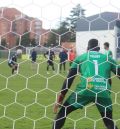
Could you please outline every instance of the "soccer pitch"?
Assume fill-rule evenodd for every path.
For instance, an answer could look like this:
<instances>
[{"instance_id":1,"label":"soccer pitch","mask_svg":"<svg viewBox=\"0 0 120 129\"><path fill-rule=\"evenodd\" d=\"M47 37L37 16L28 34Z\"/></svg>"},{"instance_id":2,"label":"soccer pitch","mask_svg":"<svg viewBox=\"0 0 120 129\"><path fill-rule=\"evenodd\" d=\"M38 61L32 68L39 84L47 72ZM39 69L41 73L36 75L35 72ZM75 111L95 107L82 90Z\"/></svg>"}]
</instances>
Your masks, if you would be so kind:
<instances>
[{"instance_id":1,"label":"soccer pitch","mask_svg":"<svg viewBox=\"0 0 120 129\"><path fill-rule=\"evenodd\" d=\"M18 74L11 76L11 70L8 66L6 61L2 63L0 62L0 74L3 76L0 76L0 129L51 129L52 127L52 120L54 119L55 115L53 112L53 105L55 101L56 97L56 96L55 92L59 92L61 88L63 82L67 74L67 71L60 74L57 73L57 71L55 75L51 70L49 75L46 74L46 62L44 62L38 61L39 65L38 65L37 69L31 69L31 62L29 61L22 61L24 62L19 61L20 65ZM105 129L105 127L97 110L96 106L91 103L91 104L86 107L86 109L79 110L75 111L68 116L65 125L63 129L74 129L74 125L76 129L94 129L94 122L96 122L96 129ZM120 105L119 107L120 101L120 88L119 84L120 84L119 80L117 78L113 78L112 81L112 85L113 83L112 89L113 93L111 94L113 102L113 116L115 121L118 126L119 129L120 127ZM77 76L71 88L73 91L75 87L79 80L80 76ZM67 70L69 69L69 65L67 62ZM57 63L56 61L55 67L57 70ZM72 92L70 91L69 91L66 97Z\"/></svg>"}]
</instances>

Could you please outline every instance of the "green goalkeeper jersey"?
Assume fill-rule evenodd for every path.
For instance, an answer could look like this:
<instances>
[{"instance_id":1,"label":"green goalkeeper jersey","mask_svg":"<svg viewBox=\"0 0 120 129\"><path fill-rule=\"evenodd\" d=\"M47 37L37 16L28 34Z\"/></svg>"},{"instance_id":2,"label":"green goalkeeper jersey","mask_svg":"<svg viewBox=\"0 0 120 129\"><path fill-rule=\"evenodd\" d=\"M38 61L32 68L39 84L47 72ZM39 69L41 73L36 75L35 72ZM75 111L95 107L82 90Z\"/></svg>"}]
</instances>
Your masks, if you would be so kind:
<instances>
[{"instance_id":1,"label":"green goalkeeper jersey","mask_svg":"<svg viewBox=\"0 0 120 129\"><path fill-rule=\"evenodd\" d=\"M97 94L95 93L98 93L98 96L101 97L109 97L110 93L111 87L108 80L111 76L111 71L115 72L117 68L117 63L110 57L107 58L107 56L101 53L95 51L91 51L89 52L77 57L74 61L71 67L72 68L78 68L81 75L80 76L80 82L77 87L76 90L77 93L81 95L93 96ZM103 94L100 94L101 90L102 91L105 91L101 93ZM88 92L88 91L92 91L93 92Z\"/></svg>"}]
</instances>

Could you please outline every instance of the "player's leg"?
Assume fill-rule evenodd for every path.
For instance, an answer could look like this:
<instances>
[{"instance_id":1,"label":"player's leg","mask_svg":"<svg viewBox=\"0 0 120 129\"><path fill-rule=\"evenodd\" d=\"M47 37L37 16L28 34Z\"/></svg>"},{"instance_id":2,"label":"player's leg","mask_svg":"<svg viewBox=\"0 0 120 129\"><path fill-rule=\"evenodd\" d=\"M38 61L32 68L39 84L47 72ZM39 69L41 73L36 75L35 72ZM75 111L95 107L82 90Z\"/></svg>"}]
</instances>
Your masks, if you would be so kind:
<instances>
[{"instance_id":1,"label":"player's leg","mask_svg":"<svg viewBox=\"0 0 120 129\"><path fill-rule=\"evenodd\" d=\"M62 108L60 110L56 117L54 122L53 127L52 129L61 129L63 126L65 122L66 118L66 116L72 112L73 111L78 110L76 109L81 109L86 105L93 101L93 98L89 97L86 97L77 95L77 96L76 98L76 93L72 93L64 104Z\"/></svg>"},{"instance_id":2,"label":"player's leg","mask_svg":"<svg viewBox=\"0 0 120 129\"><path fill-rule=\"evenodd\" d=\"M52 70L55 71L55 68L53 63L52 68Z\"/></svg>"},{"instance_id":3,"label":"player's leg","mask_svg":"<svg viewBox=\"0 0 120 129\"><path fill-rule=\"evenodd\" d=\"M12 74L14 74L13 64L12 63L8 63L8 65L12 70Z\"/></svg>"},{"instance_id":4,"label":"player's leg","mask_svg":"<svg viewBox=\"0 0 120 129\"><path fill-rule=\"evenodd\" d=\"M112 103L111 98L97 98L97 103L99 104L96 104L97 107L100 113L102 118L103 118L103 121L104 123L107 128L108 129L118 129L115 125L115 124L112 117ZM106 109L105 111L105 107L107 107ZM101 105L103 106L100 106Z\"/></svg>"},{"instance_id":5,"label":"player's leg","mask_svg":"<svg viewBox=\"0 0 120 129\"><path fill-rule=\"evenodd\" d=\"M12 66L12 74L14 74L14 73L17 69L17 65L15 64L13 65Z\"/></svg>"},{"instance_id":6,"label":"player's leg","mask_svg":"<svg viewBox=\"0 0 120 129\"><path fill-rule=\"evenodd\" d=\"M12 74L14 74L15 68L14 70L14 65L12 68Z\"/></svg>"},{"instance_id":7,"label":"player's leg","mask_svg":"<svg viewBox=\"0 0 120 129\"><path fill-rule=\"evenodd\" d=\"M113 120L112 115L112 111L109 111L105 112L100 112L101 116L102 116L103 120L104 123L107 128L108 129L118 129Z\"/></svg>"},{"instance_id":8,"label":"player's leg","mask_svg":"<svg viewBox=\"0 0 120 129\"><path fill-rule=\"evenodd\" d=\"M34 63L34 67L36 70L37 67L36 59L37 60L35 57Z\"/></svg>"},{"instance_id":9,"label":"player's leg","mask_svg":"<svg viewBox=\"0 0 120 129\"><path fill-rule=\"evenodd\" d=\"M15 70L17 71L18 67L17 63L15 66Z\"/></svg>"},{"instance_id":10,"label":"player's leg","mask_svg":"<svg viewBox=\"0 0 120 129\"><path fill-rule=\"evenodd\" d=\"M70 106L68 102L65 102L58 113L53 123L53 125L52 129L61 129L63 126L65 122L66 118L66 116L72 112L73 111L77 109L78 108L73 107L75 106Z\"/></svg>"},{"instance_id":11,"label":"player's leg","mask_svg":"<svg viewBox=\"0 0 120 129\"><path fill-rule=\"evenodd\" d=\"M32 58L31 63L31 69L33 69L33 64L34 62Z\"/></svg>"},{"instance_id":12,"label":"player's leg","mask_svg":"<svg viewBox=\"0 0 120 129\"><path fill-rule=\"evenodd\" d=\"M48 73L50 64L49 59L47 62L47 74L49 74L49 71Z\"/></svg>"},{"instance_id":13,"label":"player's leg","mask_svg":"<svg viewBox=\"0 0 120 129\"><path fill-rule=\"evenodd\" d=\"M62 69L62 62L60 62L60 73Z\"/></svg>"},{"instance_id":14,"label":"player's leg","mask_svg":"<svg viewBox=\"0 0 120 129\"><path fill-rule=\"evenodd\" d=\"M14 72L17 72L18 66L18 64L15 64L14 68Z\"/></svg>"},{"instance_id":15,"label":"player's leg","mask_svg":"<svg viewBox=\"0 0 120 129\"><path fill-rule=\"evenodd\" d=\"M66 62L63 62L64 71L66 71Z\"/></svg>"},{"instance_id":16,"label":"player's leg","mask_svg":"<svg viewBox=\"0 0 120 129\"><path fill-rule=\"evenodd\" d=\"M14 74L15 68L15 64L14 64L12 65L11 66L12 70L12 74Z\"/></svg>"},{"instance_id":17,"label":"player's leg","mask_svg":"<svg viewBox=\"0 0 120 129\"><path fill-rule=\"evenodd\" d=\"M52 60L51 63L51 64L53 72L55 71L54 64Z\"/></svg>"}]
</instances>

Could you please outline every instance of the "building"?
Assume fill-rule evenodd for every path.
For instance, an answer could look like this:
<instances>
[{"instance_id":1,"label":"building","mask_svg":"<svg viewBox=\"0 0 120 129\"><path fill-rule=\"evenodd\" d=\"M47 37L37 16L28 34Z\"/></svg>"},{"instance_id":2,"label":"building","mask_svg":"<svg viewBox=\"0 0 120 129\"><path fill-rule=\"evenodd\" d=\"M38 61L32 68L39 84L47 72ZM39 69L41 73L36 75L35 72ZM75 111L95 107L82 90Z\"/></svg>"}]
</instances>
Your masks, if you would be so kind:
<instances>
[{"instance_id":1,"label":"building","mask_svg":"<svg viewBox=\"0 0 120 129\"><path fill-rule=\"evenodd\" d=\"M18 40L20 37L21 36L28 32L30 35L30 40L35 39L36 44L39 44L40 40L40 35L48 30L45 30L42 26L42 21L36 18L30 17L26 15L14 8L0 8L0 32L1 40L1 44L6 47L11 48L17 45L18 44ZM42 38L42 42L41 43L43 44L47 41L43 39Z\"/></svg>"},{"instance_id":2,"label":"building","mask_svg":"<svg viewBox=\"0 0 120 129\"><path fill-rule=\"evenodd\" d=\"M42 32L40 44L44 46L46 46L50 37L51 32L50 32L49 28L48 30L44 29L43 28Z\"/></svg>"},{"instance_id":3,"label":"building","mask_svg":"<svg viewBox=\"0 0 120 129\"><path fill-rule=\"evenodd\" d=\"M0 21L0 35L3 35L10 31L10 24L11 26L10 22L3 18L1 18Z\"/></svg>"},{"instance_id":4,"label":"building","mask_svg":"<svg viewBox=\"0 0 120 129\"><path fill-rule=\"evenodd\" d=\"M120 29L119 13L109 12L102 12L104 13L94 15L86 18L82 18L78 20L77 24L76 33L76 50L78 55L79 55L87 51L87 45L89 40L93 38L97 38L99 41L99 43L101 50L99 51L104 52L103 46L104 42L109 42L110 44L110 49L111 49L113 53L113 57L115 58L119 56L119 52L117 50L117 46L119 46L120 45L118 38L118 37L120 34L119 27Z\"/></svg>"},{"instance_id":5,"label":"building","mask_svg":"<svg viewBox=\"0 0 120 129\"><path fill-rule=\"evenodd\" d=\"M22 13L21 12L14 8L1 8L2 15L1 13L2 16L10 21L14 21L15 19L19 19L22 15Z\"/></svg>"}]
</instances>

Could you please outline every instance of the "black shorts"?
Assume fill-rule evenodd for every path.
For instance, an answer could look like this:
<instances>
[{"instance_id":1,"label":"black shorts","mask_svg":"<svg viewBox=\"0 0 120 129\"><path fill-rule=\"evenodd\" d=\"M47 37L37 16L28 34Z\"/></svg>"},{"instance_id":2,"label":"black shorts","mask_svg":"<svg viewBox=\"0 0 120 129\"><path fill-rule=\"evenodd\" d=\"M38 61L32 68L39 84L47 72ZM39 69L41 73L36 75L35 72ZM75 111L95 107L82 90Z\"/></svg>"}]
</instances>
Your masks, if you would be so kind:
<instances>
[{"instance_id":1,"label":"black shorts","mask_svg":"<svg viewBox=\"0 0 120 129\"><path fill-rule=\"evenodd\" d=\"M13 69L17 70L18 66L19 65L15 65L15 68Z\"/></svg>"},{"instance_id":2,"label":"black shorts","mask_svg":"<svg viewBox=\"0 0 120 129\"><path fill-rule=\"evenodd\" d=\"M12 68L15 64L11 63L8 63L8 66Z\"/></svg>"},{"instance_id":3,"label":"black shorts","mask_svg":"<svg viewBox=\"0 0 120 129\"><path fill-rule=\"evenodd\" d=\"M32 63L36 62L36 58L32 58Z\"/></svg>"},{"instance_id":4,"label":"black shorts","mask_svg":"<svg viewBox=\"0 0 120 129\"><path fill-rule=\"evenodd\" d=\"M47 63L52 66L54 65L52 60L48 60Z\"/></svg>"},{"instance_id":5,"label":"black shorts","mask_svg":"<svg viewBox=\"0 0 120 129\"><path fill-rule=\"evenodd\" d=\"M13 69L17 70L18 65L14 63L8 63L8 66L11 68L15 68Z\"/></svg>"}]
</instances>

